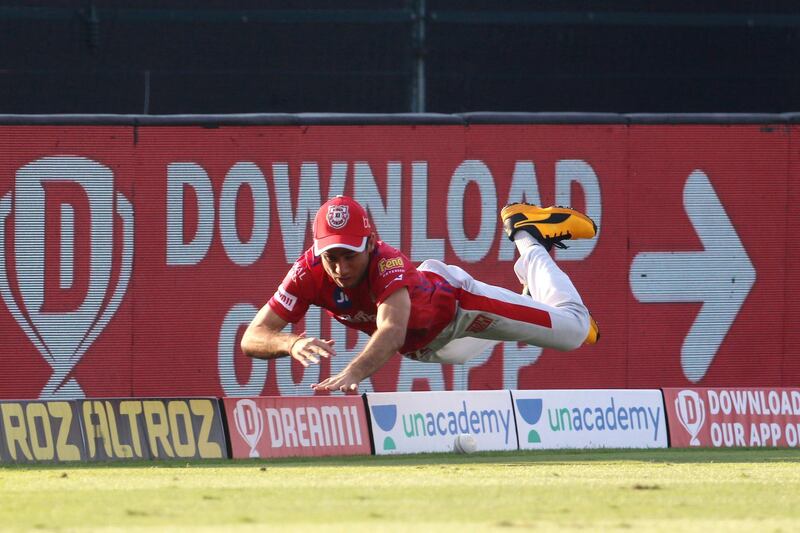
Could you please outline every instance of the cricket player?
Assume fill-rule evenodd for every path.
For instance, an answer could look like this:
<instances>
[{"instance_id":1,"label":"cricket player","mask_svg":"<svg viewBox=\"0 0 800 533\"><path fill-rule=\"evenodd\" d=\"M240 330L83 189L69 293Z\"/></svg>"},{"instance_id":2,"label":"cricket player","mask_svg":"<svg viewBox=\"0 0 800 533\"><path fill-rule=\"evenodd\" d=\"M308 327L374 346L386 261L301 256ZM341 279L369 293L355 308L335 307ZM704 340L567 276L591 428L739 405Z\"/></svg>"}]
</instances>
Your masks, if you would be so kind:
<instances>
[{"instance_id":1,"label":"cricket player","mask_svg":"<svg viewBox=\"0 0 800 533\"><path fill-rule=\"evenodd\" d=\"M347 326L371 335L365 347L342 371L312 386L314 390L357 392L359 383L373 374L397 352L421 362L464 363L498 341L514 341L561 350L573 350L585 343L594 344L599 338L599 330L570 279L562 272L548 253L552 246L564 247L563 240L595 237L597 228L590 218L572 209L559 207L544 208L522 203L509 204L501 212L504 231L521 253L513 271L526 289L524 295L478 281L461 268L430 259L415 267L400 251L379 240L363 207L352 198L338 195L321 206L313 221L313 244L294 264L270 300L260 309L244 333L240 346L247 356L267 359L289 355L306 367L336 354L333 340L281 332L287 324L301 320L312 303L326 310L330 316Z\"/></svg>"}]
</instances>

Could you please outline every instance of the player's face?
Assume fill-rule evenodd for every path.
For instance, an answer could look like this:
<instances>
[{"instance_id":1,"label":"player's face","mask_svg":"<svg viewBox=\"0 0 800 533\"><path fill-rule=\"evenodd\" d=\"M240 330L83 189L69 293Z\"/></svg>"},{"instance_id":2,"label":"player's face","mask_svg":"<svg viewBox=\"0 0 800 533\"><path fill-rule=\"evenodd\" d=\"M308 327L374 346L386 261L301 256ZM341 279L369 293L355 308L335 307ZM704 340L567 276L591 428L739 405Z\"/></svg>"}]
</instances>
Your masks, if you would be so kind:
<instances>
[{"instance_id":1,"label":"player's face","mask_svg":"<svg viewBox=\"0 0 800 533\"><path fill-rule=\"evenodd\" d=\"M362 252L356 252L343 248L333 248L328 250L321 254L322 263L326 272L337 285L343 288L351 288L357 286L365 277L373 245L371 238L366 249Z\"/></svg>"}]
</instances>

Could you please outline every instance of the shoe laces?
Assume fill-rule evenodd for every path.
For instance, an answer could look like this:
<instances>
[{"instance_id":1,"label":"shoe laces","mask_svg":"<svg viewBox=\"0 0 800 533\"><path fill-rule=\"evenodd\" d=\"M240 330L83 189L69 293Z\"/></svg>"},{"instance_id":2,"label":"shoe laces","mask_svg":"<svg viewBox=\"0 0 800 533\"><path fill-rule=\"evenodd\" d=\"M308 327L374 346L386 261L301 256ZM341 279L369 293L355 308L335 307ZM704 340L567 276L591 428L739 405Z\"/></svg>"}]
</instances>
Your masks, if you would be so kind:
<instances>
[{"instance_id":1,"label":"shoe laces","mask_svg":"<svg viewBox=\"0 0 800 533\"><path fill-rule=\"evenodd\" d=\"M550 237L542 239L546 242L546 246L548 250L553 246L560 249L568 249L567 245L562 241L571 239L571 234L568 232L556 236Z\"/></svg>"}]
</instances>

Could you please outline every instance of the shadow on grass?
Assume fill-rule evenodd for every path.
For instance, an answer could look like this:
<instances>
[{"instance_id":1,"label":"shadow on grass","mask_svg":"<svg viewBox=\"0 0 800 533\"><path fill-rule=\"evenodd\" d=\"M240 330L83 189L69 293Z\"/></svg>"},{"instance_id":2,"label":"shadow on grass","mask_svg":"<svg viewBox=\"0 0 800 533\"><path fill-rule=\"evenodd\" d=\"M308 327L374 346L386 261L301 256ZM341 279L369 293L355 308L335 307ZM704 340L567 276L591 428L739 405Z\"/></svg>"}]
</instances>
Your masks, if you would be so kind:
<instances>
[{"instance_id":1,"label":"shadow on grass","mask_svg":"<svg viewBox=\"0 0 800 533\"><path fill-rule=\"evenodd\" d=\"M435 453L380 456L352 456L261 459L165 460L127 460L80 463L3 464L0 469L23 469L62 470L66 468L93 469L114 468L232 468L251 467L255 470L262 469L303 467L332 468L347 466L375 467L483 464L514 465L539 464L611 463L615 462L670 463L768 463L786 462L800 463L800 449L737 448L733 449L665 449L631 450L627 449L559 450L535 450L500 452L480 452L471 454Z\"/></svg>"}]
</instances>

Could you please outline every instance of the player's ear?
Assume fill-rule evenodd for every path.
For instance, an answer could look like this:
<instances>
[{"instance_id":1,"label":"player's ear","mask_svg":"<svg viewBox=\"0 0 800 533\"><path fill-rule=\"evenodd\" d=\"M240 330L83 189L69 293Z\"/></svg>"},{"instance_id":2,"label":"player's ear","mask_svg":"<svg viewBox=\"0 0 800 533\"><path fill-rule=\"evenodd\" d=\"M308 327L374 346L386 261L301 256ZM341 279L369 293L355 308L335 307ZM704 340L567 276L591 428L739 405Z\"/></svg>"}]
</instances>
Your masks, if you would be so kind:
<instances>
[{"instance_id":1,"label":"player's ear","mask_svg":"<svg viewBox=\"0 0 800 533\"><path fill-rule=\"evenodd\" d=\"M368 241L366 251L371 254L375 247L376 238L375 233L372 233L369 238Z\"/></svg>"}]
</instances>

